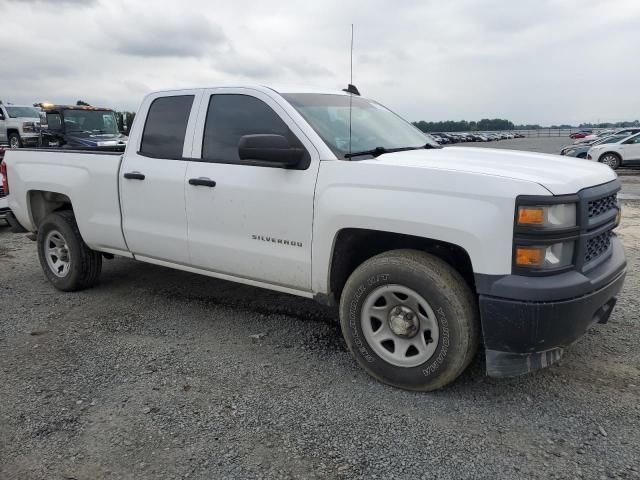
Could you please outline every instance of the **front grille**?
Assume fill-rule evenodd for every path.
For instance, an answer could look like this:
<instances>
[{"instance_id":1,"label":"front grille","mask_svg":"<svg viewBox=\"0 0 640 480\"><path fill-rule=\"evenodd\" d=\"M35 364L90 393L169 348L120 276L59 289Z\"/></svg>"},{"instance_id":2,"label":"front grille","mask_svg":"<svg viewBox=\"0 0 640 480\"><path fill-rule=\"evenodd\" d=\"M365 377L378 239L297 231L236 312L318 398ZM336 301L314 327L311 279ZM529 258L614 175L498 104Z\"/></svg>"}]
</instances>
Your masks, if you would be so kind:
<instances>
[{"instance_id":1,"label":"front grille","mask_svg":"<svg viewBox=\"0 0 640 480\"><path fill-rule=\"evenodd\" d=\"M2 185L0 185L0 198L2 198L6 196L6 194L4 192Z\"/></svg>"},{"instance_id":2,"label":"front grille","mask_svg":"<svg viewBox=\"0 0 640 480\"><path fill-rule=\"evenodd\" d=\"M596 217L605 213L617 207L617 194L612 194L607 196L594 200L588 202L588 217L591 218Z\"/></svg>"},{"instance_id":3,"label":"front grille","mask_svg":"<svg viewBox=\"0 0 640 480\"><path fill-rule=\"evenodd\" d=\"M606 232L591 238L587 241L585 253L585 263L595 259L607 251L611 243L612 231L606 231Z\"/></svg>"}]
</instances>

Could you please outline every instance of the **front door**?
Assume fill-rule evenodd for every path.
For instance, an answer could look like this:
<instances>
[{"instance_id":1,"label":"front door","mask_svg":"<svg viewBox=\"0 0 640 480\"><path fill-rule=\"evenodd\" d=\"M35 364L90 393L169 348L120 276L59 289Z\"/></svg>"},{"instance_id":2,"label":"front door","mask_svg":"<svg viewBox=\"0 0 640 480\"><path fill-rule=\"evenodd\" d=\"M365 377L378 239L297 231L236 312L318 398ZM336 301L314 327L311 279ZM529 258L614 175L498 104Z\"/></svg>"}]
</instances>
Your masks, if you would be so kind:
<instances>
[{"instance_id":1,"label":"front door","mask_svg":"<svg viewBox=\"0 0 640 480\"><path fill-rule=\"evenodd\" d=\"M192 128L197 114L196 94L172 92L170 96L162 94L154 99L148 99L149 108L141 138L130 139L120 172L120 186L124 234L129 250L137 256L175 263L188 264L187 222L185 210L185 176L188 163L183 152L191 149ZM140 112L145 112L144 105Z\"/></svg>"},{"instance_id":2,"label":"front door","mask_svg":"<svg viewBox=\"0 0 640 480\"><path fill-rule=\"evenodd\" d=\"M187 173L186 199L189 242L192 265L216 272L308 291L311 286L311 246L314 190L319 163L317 152L302 132L275 101L263 93L248 89L221 89L208 91L203 98L197 131L204 133L194 139L194 156L198 160L189 162ZM286 136L292 145L303 146L307 152L306 160L296 170L257 165L238 157L238 144L240 137L250 134L278 134Z\"/></svg>"}]
</instances>

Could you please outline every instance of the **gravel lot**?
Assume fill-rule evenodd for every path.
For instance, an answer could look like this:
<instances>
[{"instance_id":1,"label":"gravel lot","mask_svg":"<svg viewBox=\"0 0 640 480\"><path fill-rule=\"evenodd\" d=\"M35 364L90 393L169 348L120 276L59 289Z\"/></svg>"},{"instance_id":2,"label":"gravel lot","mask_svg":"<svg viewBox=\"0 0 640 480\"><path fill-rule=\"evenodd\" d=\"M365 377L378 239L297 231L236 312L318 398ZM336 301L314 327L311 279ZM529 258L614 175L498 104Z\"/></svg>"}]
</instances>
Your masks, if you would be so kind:
<instances>
[{"instance_id":1,"label":"gravel lot","mask_svg":"<svg viewBox=\"0 0 640 480\"><path fill-rule=\"evenodd\" d=\"M640 296L640 203L627 202L620 234L625 243L630 264L625 288L609 324L597 326L568 351L559 365L518 379L496 380L484 376L481 356L450 388L427 395L407 392L380 385L358 368L346 350L334 312L306 300L123 259L106 260L100 286L84 292L65 294L55 291L42 276L33 242L0 226L0 404L0 479L292 478L640 478Z\"/></svg>"}]
</instances>

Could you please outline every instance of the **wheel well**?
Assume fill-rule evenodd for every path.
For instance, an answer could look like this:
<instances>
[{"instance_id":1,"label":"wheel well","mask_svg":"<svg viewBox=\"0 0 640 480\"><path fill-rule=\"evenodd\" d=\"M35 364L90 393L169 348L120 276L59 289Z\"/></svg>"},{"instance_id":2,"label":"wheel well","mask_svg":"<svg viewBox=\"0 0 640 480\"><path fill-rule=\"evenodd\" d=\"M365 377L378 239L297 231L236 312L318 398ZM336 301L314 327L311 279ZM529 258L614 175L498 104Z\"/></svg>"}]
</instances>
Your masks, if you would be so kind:
<instances>
[{"instance_id":1,"label":"wheel well","mask_svg":"<svg viewBox=\"0 0 640 480\"><path fill-rule=\"evenodd\" d=\"M29 206L33 223L37 228L43 219L52 212L62 210L72 210L71 200L66 195L55 192L34 190L29 192Z\"/></svg>"},{"instance_id":2,"label":"wheel well","mask_svg":"<svg viewBox=\"0 0 640 480\"><path fill-rule=\"evenodd\" d=\"M386 251L398 249L413 249L429 253L440 258L452 266L464 279L475 292L475 287L472 264L469 255L462 247L449 243L427 238L390 232L364 229L344 229L339 232L335 241L331 264L329 286L330 302L339 301L343 289L350 274L360 265L370 258Z\"/></svg>"},{"instance_id":3,"label":"wheel well","mask_svg":"<svg viewBox=\"0 0 640 480\"><path fill-rule=\"evenodd\" d=\"M599 158L602 158L606 155L610 154L614 155L619 158L621 159L622 158L620 154L618 152L612 151L607 151L603 153L602 153Z\"/></svg>"},{"instance_id":4,"label":"wheel well","mask_svg":"<svg viewBox=\"0 0 640 480\"><path fill-rule=\"evenodd\" d=\"M19 130L14 128L8 128L7 131L7 136L8 136L13 133L17 133L19 136Z\"/></svg>"}]
</instances>

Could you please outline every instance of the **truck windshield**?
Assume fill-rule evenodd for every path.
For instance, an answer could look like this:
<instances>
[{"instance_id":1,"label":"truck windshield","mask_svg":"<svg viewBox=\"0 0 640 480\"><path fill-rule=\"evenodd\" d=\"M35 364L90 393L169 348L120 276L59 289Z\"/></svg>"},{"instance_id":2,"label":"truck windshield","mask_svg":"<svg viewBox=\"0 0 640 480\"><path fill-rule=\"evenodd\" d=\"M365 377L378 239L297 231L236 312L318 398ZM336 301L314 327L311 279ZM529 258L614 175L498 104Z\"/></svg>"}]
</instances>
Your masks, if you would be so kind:
<instances>
[{"instance_id":1,"label":"truck windshield","mask_svg":"<svg viewBox=\"0 0 640 480\"><path fill-rule=\"evenodd\" d=\"M349 120L350 100L349 95L304 93L281 94L307 121L339 159L352 152L364 152L381 148L387 150L410 148L420 148L426 145L438 147L437 143L411 124L383 106L371 100L355 96L352 97L351 128L351 148L349 148Z\"/></svg>"},{"instance_id":2,"label":"truck windshield","mask_svg":"<svg viewBox=\"0 0 640 480\"><path fill-rule=\"evenodd\" d=\"M40 117L39 111L35 107L21 106L5 106L5 107L10 118L32 118L39 119Z\"/></svg>"},{"instance_id":3,"label":"truck windshield","mask_svg":"<svg viewBox=\"0 0 640 480\"><path fill-rule=\"evenodd\" d=\"M68 109L63 111L65 130L67 133L78 132L97 134L118 134L117 124L114 112L102 110L74 110Z\"/></svg>"}]
</instances>

